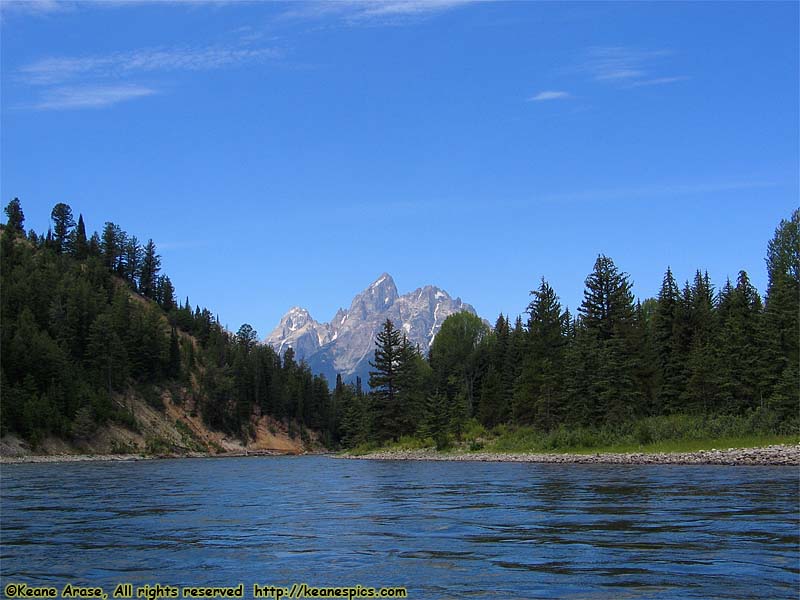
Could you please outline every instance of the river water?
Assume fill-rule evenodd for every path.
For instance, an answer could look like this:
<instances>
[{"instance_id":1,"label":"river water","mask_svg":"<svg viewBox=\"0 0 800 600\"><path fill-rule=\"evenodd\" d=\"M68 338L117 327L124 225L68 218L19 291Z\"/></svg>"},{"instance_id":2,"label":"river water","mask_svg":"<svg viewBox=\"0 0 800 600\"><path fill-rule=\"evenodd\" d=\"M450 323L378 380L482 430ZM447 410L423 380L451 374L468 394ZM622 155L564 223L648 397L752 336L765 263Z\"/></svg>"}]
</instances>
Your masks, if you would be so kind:
<instances>
[{"instance_id":1,"label":"river water","mask_svg":"<svg viewBox=\"0 0 800 600\"><path fill-rule=\"evenodd\" d=\"M0 474L0 569L3 583L62 586L67 583L104 586L110 597L116 583L229 586L244 583L247 598L253 583L286 586L304 582L314 586L405 586L410 598L795 598L800 594L798 470L790 467L654 466L437 462L355 461L316 456L3 465Z\"/></svg>"}]
</instances>

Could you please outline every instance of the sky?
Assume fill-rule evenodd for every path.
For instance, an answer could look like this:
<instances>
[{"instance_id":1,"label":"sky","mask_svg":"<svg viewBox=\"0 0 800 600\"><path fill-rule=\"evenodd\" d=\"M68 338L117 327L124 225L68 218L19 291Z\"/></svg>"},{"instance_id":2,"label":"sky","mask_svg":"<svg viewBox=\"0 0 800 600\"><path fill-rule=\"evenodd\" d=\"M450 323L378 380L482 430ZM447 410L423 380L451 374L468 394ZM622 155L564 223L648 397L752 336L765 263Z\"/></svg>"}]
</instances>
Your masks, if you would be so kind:
<instances>
[{"instance_id":1,"label":"sky","mask_svg":"<svg viewBox=\"0 0 800 600\"><path fill-rule=\"evenodd\" d=\"M655 297L668 264L681 282L704 268L718 287L744 269L763 295L766 288L765 248L781 218L788 218L800 199L798 97L798 3L569 3L429 1L301 2L106 1L101 3L2 0L0 19L0 188L3 204L19 196L29 228L46 233L53 204L65 201L94 231L110 220L141 240L153 238L180 299L211 308L232 331L247 321L265 338L289 307L301 305L322 322L385 271L393 276L401 294L431 283L472 304L485 319L522 313L543 276L573 311L581 302L585 280L598 254L608 255L631 279L638 298Z\"/></svg>"}]
</instances>

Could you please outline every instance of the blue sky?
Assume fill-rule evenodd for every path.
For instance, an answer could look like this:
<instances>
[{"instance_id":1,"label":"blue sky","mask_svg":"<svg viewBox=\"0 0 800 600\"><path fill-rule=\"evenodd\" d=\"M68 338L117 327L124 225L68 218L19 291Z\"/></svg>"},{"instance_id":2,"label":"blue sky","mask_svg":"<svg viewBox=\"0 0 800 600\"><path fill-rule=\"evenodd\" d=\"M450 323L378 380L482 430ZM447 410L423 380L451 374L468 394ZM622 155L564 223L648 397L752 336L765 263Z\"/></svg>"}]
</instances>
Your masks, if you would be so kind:
<instances>
[{"instance_id":1,"label":"blue sky","mask_svg":"<svg viewBox=\"0 0 800 600\"><path fill-rule=\"evenodd\" d=\"M798 3L651 3L413 2L309 3L111 1L103 3L2 2L1 190L3 203L18 195L29 227L46 232L51 206L66 201L93 231L109 219L141 239L154 238L180 297L213 309L232 330L249 321L264 337L289 307L300 304L324 321L385 270L393 275L401 293L431 282L473 304L491 322L499 312L519 314L543 275L572 309L580 303L584 281L598 253L606 253L631 277L638 297L655 296L668 264L682 281L705 268L718 286L744 268L762 293L766 286L764 252L777 224L798 205Z\"/></svg>"}]
</instances>

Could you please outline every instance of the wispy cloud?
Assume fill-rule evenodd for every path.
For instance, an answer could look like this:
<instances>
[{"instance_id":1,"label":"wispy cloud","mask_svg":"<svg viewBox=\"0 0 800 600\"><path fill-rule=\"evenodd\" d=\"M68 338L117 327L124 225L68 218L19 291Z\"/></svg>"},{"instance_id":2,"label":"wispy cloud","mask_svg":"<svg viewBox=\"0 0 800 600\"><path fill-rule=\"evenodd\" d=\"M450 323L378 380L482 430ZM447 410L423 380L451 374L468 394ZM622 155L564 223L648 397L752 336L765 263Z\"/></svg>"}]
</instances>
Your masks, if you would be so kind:
<instances>
[{"instance_id":1,"label":"wispy cloud","mask_svg":"<svg viewBox=\"0 0 800 600\"><path fill-rule=\"evenodd\" d=\"M0 5L0 13L4 16L11 15L46 16L58 13L62 13L78 9L111 8L120 8L144 5L177 6L219 6L237 4L242 0L1 0Z\"/></svg>"},{"instance_id":2,"label":"wispy cloud","mask_svg":"<svg viewBox=\"0 0 800 600\"><path fill-rule=\"evenodd\" d=\"M278 50L267 48L244 48L216 46L204 48L152 48L101 56L63 57L50 57L25 65L18 69L18 73L26 83L37 85L52 85L79 78L93 77L118 79L137 72L211 70L265 60L279 56Z\"/></svg>"},{"instance_id":3,"label":"wispy cloud","mask_svg":"<svg viewBox=\"0 0 800 600\"><path fill-rule=\"evenodd\" d=\"M543 91L529 98L528 97L528 101L532 101L536 102L554 100L571 98L571 94L565 91L561 91L547 90L548 91Z\"/></svg>"},{"instance_id":4,"label":"wispy cloud","mask_svg":"<svg viewBox=\"0 0 800 600\"><path fill-rule=\"evenodd\" d=\"M334 18L351 25L393 25L425 18L472 3L478 0L341 0L337 1L307 2L298 3L282 14L283 18L304 19Z\"/></svg>"},{"instance_id":5,"label":"wispy cloud","mask_svg":"<svg viewBox=\"0 0 800 600\"><path fill-rule=\"evenodd\" d=\"M151 81L146 87L132 80L138 75L149 74L151 80L155 74L194 71L204 71L237 67L266 61L280 56L280 52L274 48L218 45L205 47L146 48L103 55L65 56L46 57L19 67L15 73L17 80L27 85L40 88L40 99L28 105L29 108L44 110L94 108L106 107L127 100L146 97L158 92Z\"/></svg>"},{"instance_id":6,"label":"wispy cloud","mask_svg":"<svg viewBox=\"0 0 800 600\"><path fill-rule=\"evenodd\" d=\"M125 101L152 95L158 92L153 89L136 85L89 85L85 86L58 87L49 89L44 93L42 99L32 107L39 110L55 110L93 108L104 108Z\"/></svg>"},{"instance_id":7,"label":"wispy cloud","mask_svg":"<svg viewBox=\"0 0 800 600\"><path fill-rule=\"evenodd\" d=\"M579 75L584 80L583 85L590 84L594 86L607 85L619 89L629 89L642 87L667 85L689 80L690 76L665 73L669 66L669 60L674 55L674 51L663 49L652 50L638 49L622 46L590 47L577 63L562 71L573 77L571 84L575 86L574 75ZM561 90L545 90L525 99L529 102L536 102L565 99L574 97L571 93Z\"/></svg>"},{"instance_id":8,"label":"wispy cloud","mask_svg":"<svg viewBox=\"0 0 800 600\"><path fill-rule=\"evenodd\" d=\"M0 18L4 18L9 15L14 14L39 16L68 11L74 7L72 3L61 0L2 0L0 3Z\"/></svg>"},{"instance_id":9,"label":"wispy cloud","mask_svg":"<svg viewBox=\"0 0 800 600\"><path fill-rule=\"evenodd\" d=\"M632 82L629 87L637 87L659 85L669 84L678 82L688 80L689 76L674 76L670 77L656 77L658 78L640 80Z\"/></svg>"},{"instance_id":10,"label":"wispy cloud","mask_svg":"<svg viewBox=\"0 0 800 600\"><path fill-rule=\"evenodd\" d=\"M616 46L614 47L594 47L589 49L580 69L589 75L591 79L597 82L633 87L668 84L688 79L688 77L672 75L666 76L654 72L663 68L662 63L673 53L668 50L643 50Z\"/></svg>"}]
</instances>

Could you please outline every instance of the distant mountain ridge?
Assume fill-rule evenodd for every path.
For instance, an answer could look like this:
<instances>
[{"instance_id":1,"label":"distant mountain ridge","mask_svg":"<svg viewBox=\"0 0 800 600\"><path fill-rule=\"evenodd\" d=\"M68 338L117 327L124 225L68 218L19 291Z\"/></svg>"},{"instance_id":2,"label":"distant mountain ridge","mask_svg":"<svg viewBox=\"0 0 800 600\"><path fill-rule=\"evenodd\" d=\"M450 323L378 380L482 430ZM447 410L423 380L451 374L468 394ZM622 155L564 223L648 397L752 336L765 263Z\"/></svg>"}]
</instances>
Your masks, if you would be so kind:
<instances>
[{"instance_id":1,"label":"distant mountain ridge","mask_svg":"<svg viewBox=\"0 0 800 600\"><path fill-rule=\"evenodd\" d=\"M450 315L464 310L476 315L474 308L435 286L427 285L400 296L393 278L387 273L383 273L370 285L354 297L348 310L339 309L330 322L322 323L314 320L307 310L298 306L291 308L281 319L278 325L264 340L282 355L290 346L294 350L297 360L305 360L313 371L325 375L331 383L339 372L348 381L360 375L366 385L369 369L369 361L373 358L375 336L387 317L407 335L412 344L418 345L423 353L427 352L442 323Z\"/></svg>"}]
</instances>

